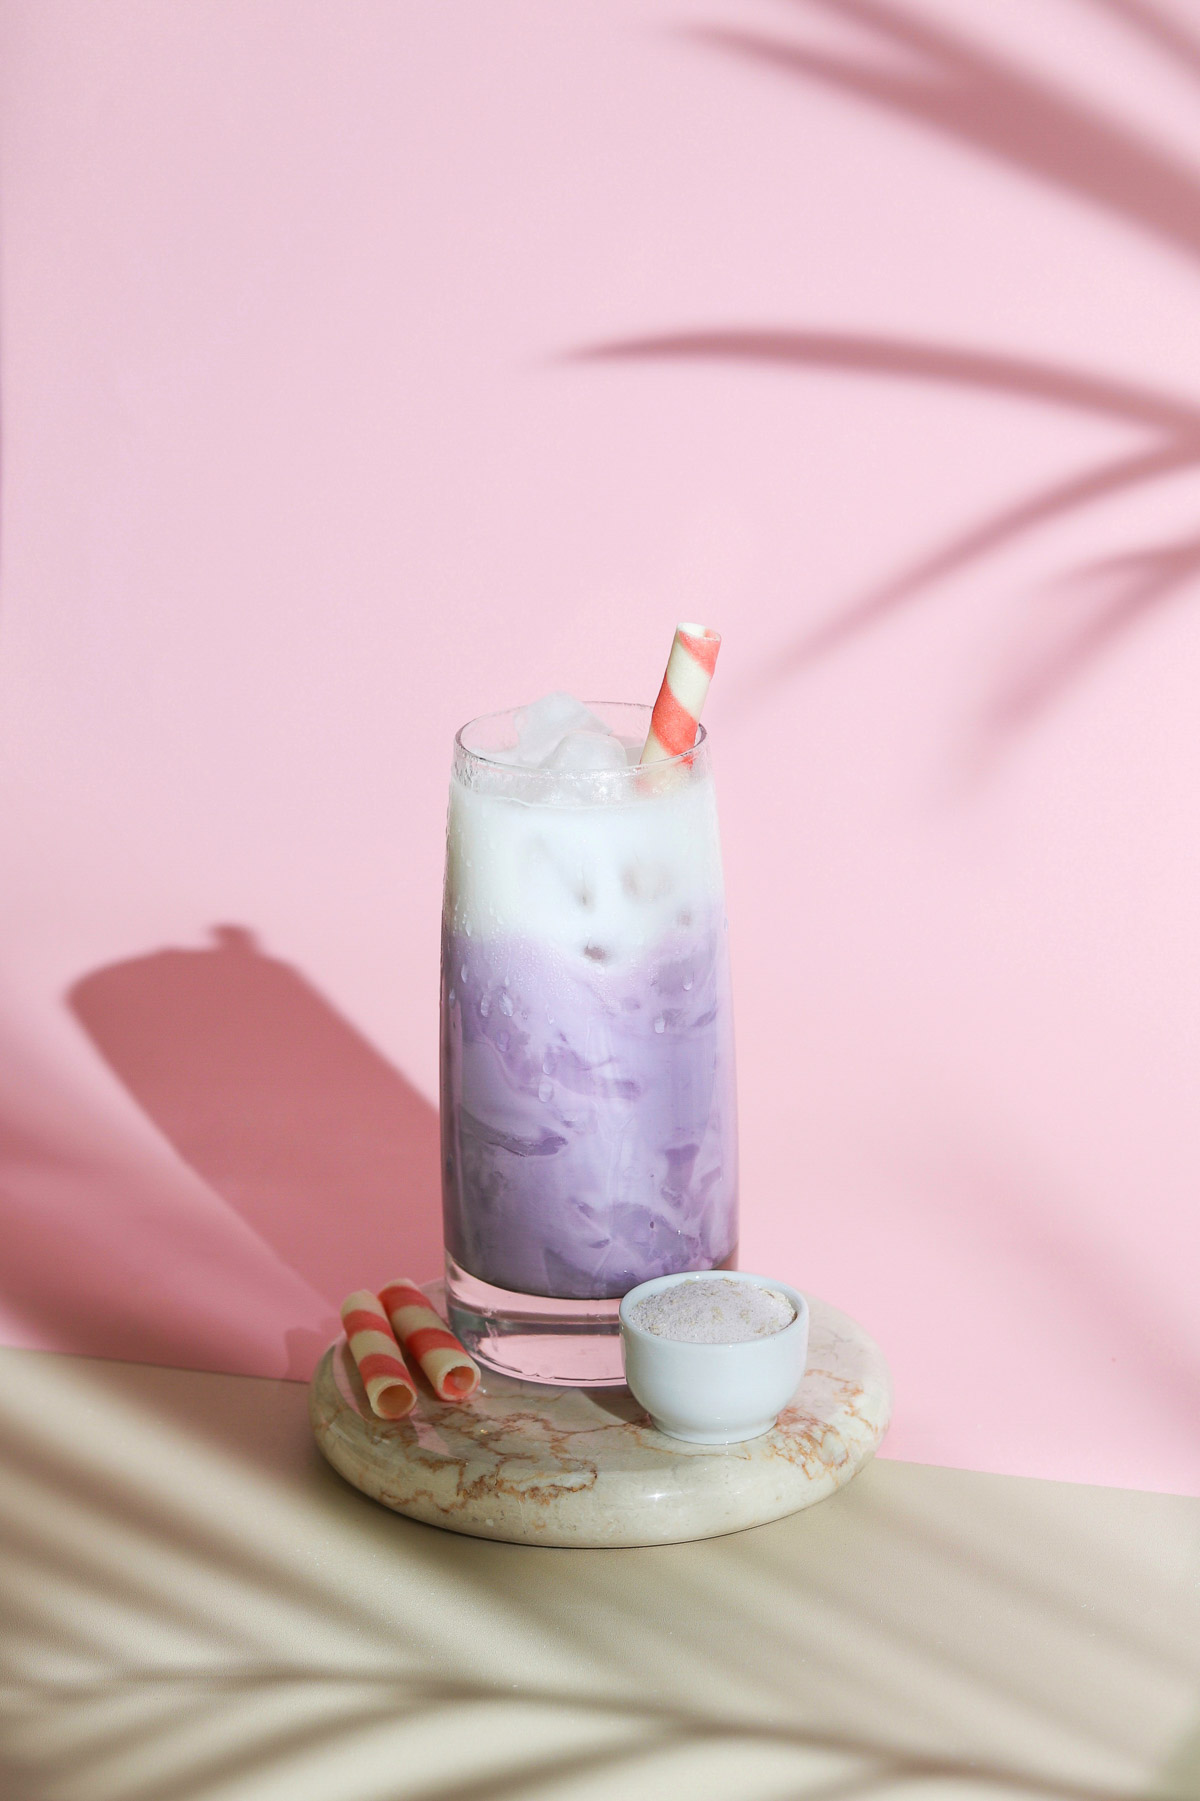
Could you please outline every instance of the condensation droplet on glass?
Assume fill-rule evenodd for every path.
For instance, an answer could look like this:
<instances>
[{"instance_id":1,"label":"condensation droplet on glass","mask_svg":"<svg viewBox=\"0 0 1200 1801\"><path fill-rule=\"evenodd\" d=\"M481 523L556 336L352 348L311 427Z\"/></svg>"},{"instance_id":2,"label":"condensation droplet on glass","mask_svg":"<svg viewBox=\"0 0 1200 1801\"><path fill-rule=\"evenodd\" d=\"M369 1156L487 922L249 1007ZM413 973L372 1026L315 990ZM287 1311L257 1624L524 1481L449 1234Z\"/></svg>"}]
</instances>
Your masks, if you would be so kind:
<instances>
[{"instance_id":1,"label":"condensation droplet on glass","mask_svg":"<svg viewBox=\"0 0 1200 1801\"><path fill-rule=\"evenodd\" d=\"M465 984L468 979L468 968L465 963L460 966L460 980Z\"/></svg>"},{"instance_id":2,"label":"condensation droplet on glass","mask_svg":"<svg viewBox=\"0 0 1200 1801\"><path fill-rule=\"evenodd\" d=\"M452 986L448 992L447 1000L449 1005L453 1006L456 1001L456 991Z\"/></svg>"},{"instance_id":3,"label":"condensation droplet on glass","mask_svg":"<svg viewBox=\"0 0 1200 1801\"><path fill-rule=\"evenodd\" d=\"M507 991L501 993L499 1000L499 1006L501 1013L507 1017L511 1017L514 1011L513 1002Z\"/></svg>"},{"instance_id":4,"label":"condensation droplet on glass","mask_svg":"<svg viewBox=\"0 0 1200 1801\"><path fill-rule=\"evenodd\" d=\"M538 1091L539 1100L547 1104L553 1096L553 1083L544 1077L539 1084Z\"/></svg>"},{"instance_id":5,"label":"condensation droplet on glass","mask_svg":"<svg viewBox=\"0 0 1200 1801\"><path fill-rule=\"evenodd\" d=\"M693 982L690 977L682 982L682 987L685 992L691 990L693 986Z\"/></svg>"},{"instance_id":6,"label":"condensation droplet on glass","mask_svg":"<svg viewBox=\"0 0 1200 1801\"><path fill-rule=\"evenodd\" d=\"M489 1016L491 1008L491 999L486 993L481 996L478 1004L480 1015L485 1018Z\"/></svg>"},{"instance_id":7,"label":"condensation droplet on glass","mask_svg":"<svg viewBox=\"0 0 1200 1801\"><path fill-rule=\"evenodd\" d=\"M660 1034L664 1032L666 1024L665 1017L660 1014L655 1019L653 1023L654 1031Z\"/></svg>"}]
</instances>

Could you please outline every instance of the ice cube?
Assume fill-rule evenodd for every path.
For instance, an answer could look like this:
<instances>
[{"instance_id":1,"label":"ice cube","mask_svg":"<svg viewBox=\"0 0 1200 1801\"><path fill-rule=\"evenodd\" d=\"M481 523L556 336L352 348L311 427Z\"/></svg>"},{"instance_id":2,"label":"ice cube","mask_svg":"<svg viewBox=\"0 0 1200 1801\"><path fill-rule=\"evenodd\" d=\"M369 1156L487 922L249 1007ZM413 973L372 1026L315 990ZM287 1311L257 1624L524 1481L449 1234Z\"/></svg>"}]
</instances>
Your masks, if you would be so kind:
<instances>
[{"instance_id":1,"label":"ice cube","mask_svg":"<svg viewBox=\"0 0 1200 1801\"><path fill-rule=\"evenodd\" d=\"M625 750L616 737L605 731L598 732L590 729L575 729L566 733L542 765L557 772L598 772L627 769Z\"/></svg>"},{"instance_id":2,"label":"ice cube","mask_svg":"<svg viewBox=\"0 0 1200 1801\"><path fill-rule=\"evenodd\" d=\"M545 766L568 732L582 730L607 734L605 724L570 694L559 691L544 696L518 711L515 721L517 736L516 760L528 766Z\"/></svg>"}]
</instances>

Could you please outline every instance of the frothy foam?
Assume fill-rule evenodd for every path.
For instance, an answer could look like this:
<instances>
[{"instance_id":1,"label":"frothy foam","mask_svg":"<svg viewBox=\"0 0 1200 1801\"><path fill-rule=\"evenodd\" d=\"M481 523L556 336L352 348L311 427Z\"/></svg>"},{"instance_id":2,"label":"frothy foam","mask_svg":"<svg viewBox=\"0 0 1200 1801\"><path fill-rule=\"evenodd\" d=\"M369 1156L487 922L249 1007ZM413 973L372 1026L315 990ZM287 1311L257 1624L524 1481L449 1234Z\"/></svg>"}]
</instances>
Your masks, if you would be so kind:
<instances>
[{"instance_id":1,"label":"frothy foam","mask_svg":"<svg viewBox=\"0 0 1200 1801\"><path fill-rule=\"evenodd\" d=\"M593 961L625 959L722 907L723 890L712 781L698 765L679 770L677 781L640 791L636 773L577 775L570 779L571 798L564 799L560 790L568 778L505 770L457 772L449 796L446 919L451 931L482 939L519 934Z\"/></svg>"}]
</instances>

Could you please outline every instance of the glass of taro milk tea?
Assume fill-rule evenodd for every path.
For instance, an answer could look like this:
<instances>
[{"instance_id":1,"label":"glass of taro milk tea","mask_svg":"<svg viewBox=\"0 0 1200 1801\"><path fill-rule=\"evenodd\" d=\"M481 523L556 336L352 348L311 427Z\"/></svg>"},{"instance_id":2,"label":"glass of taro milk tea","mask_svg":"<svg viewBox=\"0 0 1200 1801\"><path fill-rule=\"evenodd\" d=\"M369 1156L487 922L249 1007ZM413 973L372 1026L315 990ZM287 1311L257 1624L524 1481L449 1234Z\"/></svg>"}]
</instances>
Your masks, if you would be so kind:
<instances>
[{"instance_id":1,"label":"glass of taro milk tea","mask_svg":"<svg viewBox=\"0 0 1200 1801\"><path fill-rule=\"evenodd\" d=\"M737 1236L737 1160L733 1032L721 859L709 746L702 727L688 752L639 768L652 710L636 704L583 704L559 693L519 710L476 719L456 736L449 803L441 1000L441 1107L448 1306L452 1327L484 1364L510 1375L547 1384L594 1385L622 1381L618 1305L627 1290L657 1275L733 1267Z\"/></svg>"}]
</instances>

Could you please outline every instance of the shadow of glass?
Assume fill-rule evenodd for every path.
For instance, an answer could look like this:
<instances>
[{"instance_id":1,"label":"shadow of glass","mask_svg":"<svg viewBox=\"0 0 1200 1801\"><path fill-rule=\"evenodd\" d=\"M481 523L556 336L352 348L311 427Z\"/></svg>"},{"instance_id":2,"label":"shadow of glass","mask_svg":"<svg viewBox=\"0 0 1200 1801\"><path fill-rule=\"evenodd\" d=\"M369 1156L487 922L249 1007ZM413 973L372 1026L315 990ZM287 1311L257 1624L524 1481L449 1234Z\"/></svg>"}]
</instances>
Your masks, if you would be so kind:
<instances>
[{"instance_id":1,"label":"shadow of glass","mask_svg":"<svg viewBox=\"0 0 1200 1801\"><path fill-rule=\"evenodd\" d=\"M74 984L68 997L70 1009L115 1075L180 1156L285 1263L336 1307L345 1292L403 1271L423 1280L440 1268L441 1246L438 1125L436 1110L295 967L264 954L246 928L217 927L211 949L164 949L94 971ZM299 1327L288 1335L289 1374L306 1378L324 1344L320 1334Z\"/></svg>"}]
</instances>

